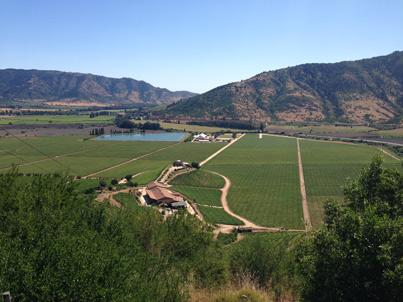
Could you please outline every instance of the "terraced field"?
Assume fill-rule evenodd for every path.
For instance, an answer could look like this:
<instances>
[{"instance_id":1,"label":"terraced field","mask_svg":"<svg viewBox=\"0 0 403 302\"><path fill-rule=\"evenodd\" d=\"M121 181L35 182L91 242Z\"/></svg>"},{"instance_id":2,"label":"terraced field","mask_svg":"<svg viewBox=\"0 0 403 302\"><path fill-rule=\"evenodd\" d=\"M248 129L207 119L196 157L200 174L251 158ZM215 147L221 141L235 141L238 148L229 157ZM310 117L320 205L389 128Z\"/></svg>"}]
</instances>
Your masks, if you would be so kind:
<instances>
[{"instance_id":1,"label":"terraced field","mask_svg":"<svg viewBox=\"0 0 403 302\"><path fill-rule=\"evenodd\" d=\"M378 149L364 145L343 144L317 141L300 140L306 189L311 217L313 225L317 226L321 223L323 216L323 212L322 207L324 202L329 199L341 200L343 195L343 187L349 179L357 177L363 167L367 166L371 160L375 155L381 153ZM384 154L383 154L384 162L387 167L400 167L400 162Z\"/></svg>"},{"instance_id":2,"label":"terraced field","mask_svg":"<svg viewBox=\"0 0 403 302\"><path fill-rule=\"evenodd\" d=\"M288 138L265 136L260 140L254 133L246 136L209 162L203 169L215 171L228 177L232 183L228 197L229 206L236 213L262 226L283 226L289 228L304 228L303 222L298 173L296 139Z\"/></svg>"}]
</instances>

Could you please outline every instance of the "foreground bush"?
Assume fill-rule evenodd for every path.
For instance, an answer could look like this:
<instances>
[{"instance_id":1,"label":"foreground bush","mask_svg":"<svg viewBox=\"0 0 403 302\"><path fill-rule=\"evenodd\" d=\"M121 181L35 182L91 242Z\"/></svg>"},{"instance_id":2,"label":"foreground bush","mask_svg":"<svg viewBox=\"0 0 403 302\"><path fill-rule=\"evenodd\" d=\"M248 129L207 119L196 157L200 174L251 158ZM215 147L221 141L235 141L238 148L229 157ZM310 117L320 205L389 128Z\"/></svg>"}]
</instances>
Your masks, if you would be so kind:
<instances>
[{"instance_id":1,"label":"foreground bush","mask_svg":"<svg viewBox=\"0 0 403 302\"><path fill-rule=\"evenodd\" d=\"M346 205L341 206L333 202L326 203L325 212L325 224L323 228L314 234L313 238L301 246L297 259L304 282L302 290L303 299L309 301L402 301L403 275L403 180L403 175L397 171L383 168L380 158L375 158L369 167L363 171L359 178L347 186L345 193Z\"/></svg>"},{"instance_id":2,"label":"foreground bush","mask_svg":"<svg viewBox=\"0 0 403 302\"><path fill-rule=\"evenodd\" d=\"M201 284L219 284L225 274L225 268L220 260L222 256L212 240L211 234L196 219L179 215L164 222L156 211L146 209L137 212L123 210L96 203L77 192L71 180L60 176L37 176L31 182L21 187L16 173L12 172L0 177L0 292L10 291L16 301L183 301L187 299L187 284L190 278ZM201 261L211 269L201 270Z\"/></svg>"}]
</instances>

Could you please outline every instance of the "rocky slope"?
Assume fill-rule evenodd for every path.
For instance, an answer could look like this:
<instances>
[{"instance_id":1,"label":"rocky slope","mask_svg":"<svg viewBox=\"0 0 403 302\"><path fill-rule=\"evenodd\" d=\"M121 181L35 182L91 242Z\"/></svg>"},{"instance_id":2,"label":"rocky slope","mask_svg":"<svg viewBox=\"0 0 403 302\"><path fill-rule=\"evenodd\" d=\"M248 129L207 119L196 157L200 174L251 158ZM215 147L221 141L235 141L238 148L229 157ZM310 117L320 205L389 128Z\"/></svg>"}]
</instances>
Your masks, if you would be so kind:
<instances>
[{"instance_id":1,"label":"rocky slope","mask_svg":"<svg viewBox=\"0 0 403 302\"><path fill-rule=\"evenodd\" d=\"M213 119L228 118L232 119L259 120L310 121L327 121L374 122L397 121L402 117L403 93L403 52L395 52L389 55L356 61L351 61L329 64L305 64L273 71L264 72L246 80L225 85L214 89L205 93L170 105L165 113L169 116Z\"/></svg>"},{"instance_id":2,"label":"rocky slope","mask_svg":"<svg viewBox=\"0 0 403 302\"><path fill-rule=\"evenodd\" d=\"M61 105L65 104L78 105L123 105L136 103L155 104L168 104L184 98L196 95L186 91L179 91L173 92L166 89L155 87L143 81L139 81L128 78L122 78L118 79L89 74L53 71L10 69L0 70L0 102L13 101L23 101L30 104L46 103L52 105Z\"/></svg>"}]
</instances>

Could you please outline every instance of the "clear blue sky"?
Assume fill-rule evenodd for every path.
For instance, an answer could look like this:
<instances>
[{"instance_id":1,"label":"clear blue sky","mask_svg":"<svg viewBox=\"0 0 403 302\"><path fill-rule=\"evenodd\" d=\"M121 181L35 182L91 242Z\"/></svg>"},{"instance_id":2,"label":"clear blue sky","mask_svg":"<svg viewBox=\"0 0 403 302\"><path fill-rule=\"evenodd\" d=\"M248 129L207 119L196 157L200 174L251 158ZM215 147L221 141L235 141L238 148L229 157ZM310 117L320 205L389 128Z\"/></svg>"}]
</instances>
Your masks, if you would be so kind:
<instances>
[{"instance_id":1,"label":"clear blue sky","mask_svg":"<svg viewBox=\"0 0 403 302\"><path fill-rule=\"evenodd\" d=\"M85 72L116 77L129 77L144 80L156 86L177 90L188 90L196 92L203 92L223 84L247 78L261 72L309 62L334 62L387 54L395 50L403 50L403 1L371 0L293 0L171 0L160 1L146 0L64 0L0 0L0 68L30 68Z\"/></svg>"}]
</instances>

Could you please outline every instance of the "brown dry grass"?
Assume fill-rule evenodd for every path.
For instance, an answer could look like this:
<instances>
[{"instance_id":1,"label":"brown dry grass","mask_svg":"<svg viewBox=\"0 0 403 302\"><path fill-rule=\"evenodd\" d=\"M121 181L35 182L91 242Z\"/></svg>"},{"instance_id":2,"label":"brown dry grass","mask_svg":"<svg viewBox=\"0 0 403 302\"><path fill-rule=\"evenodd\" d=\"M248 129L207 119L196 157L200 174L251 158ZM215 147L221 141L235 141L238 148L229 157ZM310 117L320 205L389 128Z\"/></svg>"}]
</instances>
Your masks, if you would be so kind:
<instances>
[{"instance_id":1,"label":"brown dry grass","mask_svg":"<svg viewBox=\"0 0 403 302\"><path fill-rule=\"evenodd\" d=\"M87 107L91 106L96 107L100 107L105 106L105 104L97 102L85 101L49 101L51 102L46 102L47 105L52 106L66 106L83 107Z\"/></svg>"},{"instance_id":2,"label":"brown dry grass","mask_svg":"<svg viewBox=\"0 0 403 302\"><path fill-rule=\"evenodd\" d=\"M224 287L216 289L190 289L190 302L237 302L241 301L256 302L289 302L298 300L290 293L284 294L280 297L276 297L273 290L258 287L251 277L245 275L236 279L239 280L228 284Z\"/></svg>"}]
</instances>

